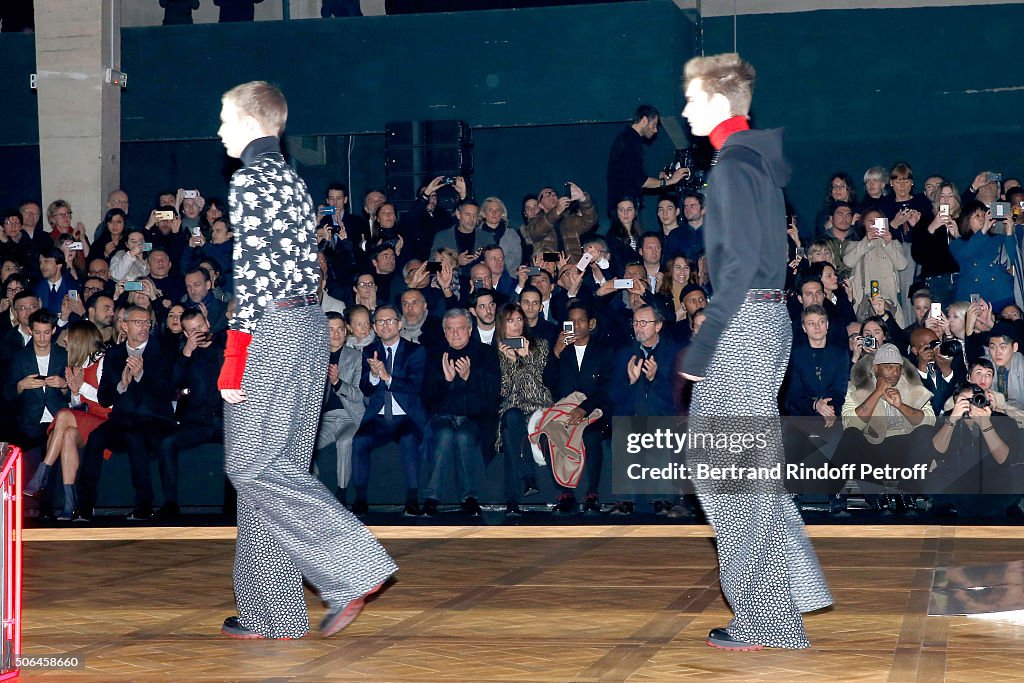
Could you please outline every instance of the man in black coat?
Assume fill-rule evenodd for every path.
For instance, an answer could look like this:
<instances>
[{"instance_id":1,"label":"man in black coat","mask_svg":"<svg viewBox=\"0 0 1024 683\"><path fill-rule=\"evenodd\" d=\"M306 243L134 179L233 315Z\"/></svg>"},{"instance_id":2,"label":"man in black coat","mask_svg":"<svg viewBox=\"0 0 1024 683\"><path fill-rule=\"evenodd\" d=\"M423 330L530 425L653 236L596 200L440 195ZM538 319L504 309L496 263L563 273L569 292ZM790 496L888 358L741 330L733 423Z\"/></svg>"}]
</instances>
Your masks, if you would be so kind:
<instances>
[{"instance_id":1,"label":"man in black coat","mask_svg":"<svg viewBox=\"0 0 1024 683\"><path fill-rule=\"evenodd\" d=\"M150 521L153 516L153 492L150 471L150 455L175 424L171 402L173 397L172 368L159 345L158 339L150 335L152 323L149 311L137 306L130 306L124 310L121 325L127 340L112 347L105 356L103 372L98 391L98 403L113 408L108 420L92 433L83 451L79 480L79 499L83 514L89 515L95 503L96 489L105 449L126 449L130 461L132 482L136 495L135 507L128 517L129 521ZM168 484L164 481L165 497Z\"/></svg>"},{"instance_id":2,"label":"man in black coat","mask_svg":"<svg viewBox=\"0 0 1024 683\"><path fill-rule=\"evenodd\" d=\"M556 402L577 391L582 392L587 397L572 413L568 421L571 426L582 423L593 410L600 409L603 415L584 429L583 438L586 455L581 482L586 476L587 488L583 513L596 513L600 511L598 494L603 460L603 441L610 436L611 429L610 418L613 413L612 397L614 366L614 352L592 336L596 323L588 307L578 300L572 300L567 307L568 320L573 326L573 332L562 330L552 351L555 357L545 367L545 384L549 387ZM560 513L575 512L577 501L571 489L563 487L554 511Z\"/></svg>"},{"instance_id":3,"label":"man in black coat","mask_svg":"<svg viewBox=\"0 0 1024 683\"><path fill-rule=\"evenodd\" d=\"M442 488L449 472L454 468L463 510L471 515L479 515L478 486L483 470L482 443L493 443L493 435L484 433L490 417L495 413L501 380L496 348L482 343L473 333L472 319L468 311L456 308L447 312L441 320L446 342L435 350L428 362L424 378L424 394L431 414L430 423L431 439L427 449L427 484L424 490L424 512L429 516L436 514Z\"/></svg>"},{"instance_id":4,"label":"man in black coat","mask_svg":"<svg viewBox=\"0 0 1024 683\"><path fill-rule=\"evenodd\" d=\"M181 315L182 332L186 339L185 345L173 363L172 385L180 394L176 409L177 425L159 443L157 448L159 468L164 491L164 503L157 515L161 518L172 519L178 516L178 456L180 452L207 443L221 443L223 439L223 401L216 383L223 363L226 338L225 333L211 334L209 322L199 309L189 309Z\"/></svg>"}]
</instances>

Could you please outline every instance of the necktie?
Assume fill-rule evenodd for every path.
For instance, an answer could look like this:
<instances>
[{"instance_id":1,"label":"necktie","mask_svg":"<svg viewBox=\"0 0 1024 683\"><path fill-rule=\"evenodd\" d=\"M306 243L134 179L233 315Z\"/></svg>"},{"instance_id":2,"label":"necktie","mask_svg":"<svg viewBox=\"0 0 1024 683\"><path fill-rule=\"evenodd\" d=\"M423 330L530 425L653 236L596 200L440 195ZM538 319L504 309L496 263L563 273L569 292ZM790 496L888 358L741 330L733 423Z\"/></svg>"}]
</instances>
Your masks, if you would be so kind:
<instances>
[{"instance_id":1,"label":"necktie","mask_svg":"<svg viewBox=\"0 0 1024 683\"><path fill-rule=\"evenodd\" d=\"M385 385L385 417L389 419L393 418L392 392ZM392 351L391 347L385 347L386 351L385 362L385 368L389 376L391 375L393 363Z\"/></svg>"}]
</instances>

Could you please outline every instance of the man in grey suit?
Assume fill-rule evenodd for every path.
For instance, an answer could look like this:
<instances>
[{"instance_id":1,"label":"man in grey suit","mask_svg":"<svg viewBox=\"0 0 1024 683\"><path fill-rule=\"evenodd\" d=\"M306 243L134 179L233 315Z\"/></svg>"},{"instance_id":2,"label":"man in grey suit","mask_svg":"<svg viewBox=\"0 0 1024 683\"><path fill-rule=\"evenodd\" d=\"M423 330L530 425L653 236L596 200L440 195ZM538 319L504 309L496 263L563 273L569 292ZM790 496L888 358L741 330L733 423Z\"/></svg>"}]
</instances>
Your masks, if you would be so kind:
<instances>
[{"instance_id":1,"label":"man in grey suit","mask_svg":"<svg viewBox=\"0 0 1024 683\"><path fill-rule=\"evenodd\" d=\"M335 494L339 501L345 503L345 493L350 477L353 439L365 412L362 393L359 386L361 376L362 356L360 350L345 345L348 330L342 314L329 311L326 315L328 325L330 354L327 375L327 382L316 442L317 458L326 457L330 447L334 447L336 458L337 484ZM319 476L318 466L314 463L314 469Z\"/></svg>"}]
</instances>

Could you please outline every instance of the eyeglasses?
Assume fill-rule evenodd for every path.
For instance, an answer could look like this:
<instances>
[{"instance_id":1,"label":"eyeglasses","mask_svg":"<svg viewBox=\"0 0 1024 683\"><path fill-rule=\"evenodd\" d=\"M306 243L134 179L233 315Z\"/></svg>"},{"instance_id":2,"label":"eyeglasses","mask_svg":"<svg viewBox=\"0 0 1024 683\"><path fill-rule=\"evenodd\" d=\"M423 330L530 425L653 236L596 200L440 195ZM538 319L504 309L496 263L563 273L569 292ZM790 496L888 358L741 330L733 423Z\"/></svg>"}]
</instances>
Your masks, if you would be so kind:
<instances>
[{"instance_id":1,"label":"eyeglasses","mask_svg":"<svg viewBox=\"0 0 1024 683\"><path fill-rule=\"evenodd\" d=\"M633 326L637 326L641 328L646 328L647 325L654 324L658 321L652 320L647 320L639 319L632 322Z\"/></svg>"},{"instance_id":2,"label":"eyeglasses","mask_svg":"<svg viewBox=\"0 0 1024 683\"><path fill-rule=\"evenodd\" d=\"M557 196L555 192L552 190L546 190L540 194L540 197L551 196Z\"/></svg>"},{"instance_id":3,"label":"eyeglasses","mask_svg":"<svg viewBox=\"0 0 1024 683\"><path fill-rule=\"evenodd\" d=\"M356 284L358 287L367 288L376 287L376 286L375 282L361 282Z\"/></svg>"},{"instance_id":4,"label":"eyeglasses","mask_svg":"<svg viewBox=\"0 0 1024 683\"><path fill-rule=\"evenodd\" d=\"M847 185L845 184L832 184L830 189L847 189Z\"/></svg>"},{"instance_id":5,"label":"eyeglasses","mask_svg":"<svg viewBox=\"0 0 1024 683\"><path fill-rule=\"evenodd\" d=\"M67 212L59 212L55 214L54 213L55 217L71 217L74 213L70 211Z\"/></svg>"},{"instance_id":6,"label":"eyeglasses","mask_svg":"<svg viewBox=\"0 0 1024 683\"><path fill-rule=\"evenodd\" d=\"M379 325L389 326L397 324L400 320L393 318L389 318L387 319L379 319L373 322L374 324Z\"/></svg>"},{"instance_id":7,"label":"eyeglasses","mask_svg":"<svg viewBox=\"0 0 1024 683\"><path fill-rule=\"evenodd\" d=\"M128 324L134 325L137 327L149 327L153 324L150 320L146 319L126 319L122 321Z\"/></svg>"}]
</instances>

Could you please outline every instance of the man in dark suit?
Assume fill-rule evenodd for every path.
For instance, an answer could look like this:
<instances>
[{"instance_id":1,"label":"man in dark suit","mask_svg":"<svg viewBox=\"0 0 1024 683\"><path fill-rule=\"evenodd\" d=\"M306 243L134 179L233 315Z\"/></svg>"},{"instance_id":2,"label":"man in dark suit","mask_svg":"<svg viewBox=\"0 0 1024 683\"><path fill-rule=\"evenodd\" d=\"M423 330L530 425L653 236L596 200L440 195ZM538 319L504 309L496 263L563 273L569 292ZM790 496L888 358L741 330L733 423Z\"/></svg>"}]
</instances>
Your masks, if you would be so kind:
<instances>
[{"instance_id":1,"label":"man in dark suit","mask_svg":"<svg viewBox=\"0 0 1024 683\"><path fill-rule=\"evenodd\" d=\"M568 321L573 322L573 332L562 331L552 351L557 360L548 363L545 369L545 381L557 401L576 391L582 392L587 398L573 411L569 419L569 425L581 424L594 409L600 409L604 415L585 428L583 435L586 457L583 475L588 483L583 513L600 512L598 493L603 459L603 441L611 434L610 416L614 413L611 396L614 356L612 350L592 337L596 322L585 304L578 300L571 300L567 309ZM553 511L563 513L575 511L577 503L572 490L564 487Z\"/></svg>"},{"instance_id":2,"label":"man in dark suit","mask_svg":"<svg viewBox=\"0 0 1024 683\"><path fill-rule=\"evenodd\" d=\"M65 377L67 362L67 351L51 343L57 318L45 308L32 313L28 319L32 342L13 355L5 389L6 398L18 405L17 423L21 438L19 442L25 449L43 445L46 440L46 429L60 410L68 406L67 383Z\"/></svg>"},{"instance_id":3,"label":"man in dark suit","mask_svg":"<svg viewBox=\"0 0 1024 683\"><path fill-rule=\"evenodd\" d=\"M542 315L542 294L537 288L531 285L526 285L519 296L519 302L524 311L526 317L525 321L533 337L547 339L550 348L554 348L561 330L558 324L545 319Z\"/></svg>"},{"instance_id":4,"label":"man in dark suit","mask_svg":"<svg viewBox=\"0 0 1024 683\"><path fill-rule=\"evenodd\" d=\"M149 311L137 306L130 306L124 310L121 325L127 340L112 347L105 356L103 372L98 391L98 403L113 408L108 420L92 433L83 451L79 482L79 497L83 515L89 515L95 502L95 495L104 449L127 449L131 467L132 482L136 495L136 506L128 517L128 521L150 521L153 517L153 494L149 458L174 425L171 402L173 394L172 369L156 338L150 335L151 319ZM164 481L165 498L169 496L168 482Z\"/></svg>"},{"instance_id":5,"label":"man in dark suit","mask_svg":"<svg viewBox=\"0 0 1024 683\"><path fill-rule=\"evenodd\" d=\"M164 502L157 515L160 519L174 519L179 515L178 496L178 456L180 452L207 443L223 443L223 400L216 384L224 359L226 333L211 334L209 322L199 309L189 309L181 315L182 332L187 341L176 359L168 359L168 365L173 367L172 385L175 390L180 391L181 396L177 403L175 416L178 424L160 441L157 448L159 468L164 494Z\"/></svg>"},{"instance_id":6,"label":"man in dark suit","mask_svg":"<svg viewBox=\"0 0 1024 683\"><path fill-rule=\"evenodd\" d=\"M403 474L407 489L405 512L407 516L419 516L419 446L426 421L426 413L420 398L426 360L423 346L401 338L401 316L395 307L389 304L382 304L374 311L373 318L377 340L364 348L360 387L367 399L366 411L353 443L352 482L357 494L351 510L356 514L365 514L368 510L367 493L371 451L388 442L397 441L401 451Z\"/></svg>"},{"instance_id":7,"label":"man in dark suit","mask_svg":"<svg viewBox=\"0 0 1024 683\"><path fill-rule=\"evenodd\" d=\"M35 294L39 298L41 306L58 316L61 312L64 299L72 290L78 293L77 283L66 273L66 263L64 252L56 247L51 247L48 251L42 252L39 257L39 266L41 277L35 288Z\"/></svg>"},{"instance_id":8,"label":"man in dark suit","mask_svg":"<svg viewBox=\"0 0 1024 683\"><path fill-rule=\"evenodd\" d=\"M446 342L434 351L429 360L424 380L424 394L431 408L431 439L427 450L428 474L424 494L424 512L429 516L436 514L441 493L449 472L454 469L463 510L471 515L479 515L478 488L484 465L482 448L489 444L492 452L497 426L495 404L500 388L501 380L496 348L482 342L474 332L469 312L463 309L452 309L445 314L442 321Z\"/></svg>"}]
</instances>

